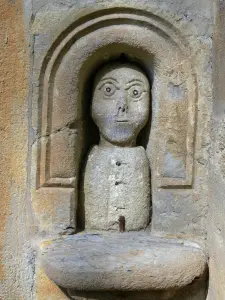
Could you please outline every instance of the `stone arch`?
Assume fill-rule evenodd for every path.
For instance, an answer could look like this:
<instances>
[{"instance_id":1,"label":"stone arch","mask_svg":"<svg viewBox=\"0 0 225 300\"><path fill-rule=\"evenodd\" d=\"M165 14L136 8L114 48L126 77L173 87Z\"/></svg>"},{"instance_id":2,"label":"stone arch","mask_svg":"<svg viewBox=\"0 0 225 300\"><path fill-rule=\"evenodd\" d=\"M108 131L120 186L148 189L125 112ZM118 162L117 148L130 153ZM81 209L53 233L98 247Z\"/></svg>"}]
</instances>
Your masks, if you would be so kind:
<instances>
[{"instance_id":1,"label":"stone arch","mask_svg":"<svg viewBox=\"0 0 225 300\"><path fill-rule=\"evenodd\" d=\"M146 149L150 161L153 181L152 189L160 187L173 188L191 187L192 183L195 123L195 107L197 99L197 82L191 60L191 49L181 33L170 23L151 13L139 9L121 8L103 9L91 14L84 15L76 20L66 28L52 44L43 62L40 77L39 102L39 132L41 137L37 162L37 187L66 188L74 189L76 199L80 163L84 146L85 115L83 109L85 84L98 67L111 59L115 59L124 52L131 60L140 63L150 77L152 84L152 114L151 135L147 138Z\"/></svg>"},{"instance_id":2,"label":"stone arch","mask_svg":"<svg viewBox=\"0 0 225 300\"><path fill-rule=\"evenodd\" d=\"M47 56L52 58L43 64L40 95L42 106L41 136L46 136L57 135L58 141L61 130L68 128L67 136L72 136L81 118L81 88L87 78L88 69L93 70L106 61L124 52L133 59L140 62L153 79L153 110L159 109L162 98L166 98L176 107L179 100L182 104L180 120L182 119L182 111L186 110L187 124L182 124L187 130L186 147L183 151L187 157L186 168L183 174L174 175L172 170L163 170L163 161L160 175L164 174L161 185L191 185L191 163L193 152L191 145L193 146L194 103L196 99L196 88L191 63L188 59L190 50L176 30L154 15L139 11L127 9L117 11L113 9L106 12L101 10L94 19L92 15L86 16L87 20L79 25L74 24L65 37L59 43L55 42ZM41 178L40 185L72 185L73 172L76 168L69 158L64 157L61 161L63 166L58 165L58 171L56 164L51 168L51 159L42 158L40 162L42 166L44 162L50 165L41 168ZM169 119L175 116L161 116L161 122L165 123L164 127L177 126L173 121L170 125ZM67 160L73 169L67 171L64 164ZM49 144L46 148L46 157L50 156L51 150ZM173 144L173 132L170 139L170 144ZM65 154L74 158L72 152ZM68 138L68 149L72 146ZM161 85L157 92L156 85ZM159 148L164 147L167 145L159 145Z\"/></svg>"}]
</instances>

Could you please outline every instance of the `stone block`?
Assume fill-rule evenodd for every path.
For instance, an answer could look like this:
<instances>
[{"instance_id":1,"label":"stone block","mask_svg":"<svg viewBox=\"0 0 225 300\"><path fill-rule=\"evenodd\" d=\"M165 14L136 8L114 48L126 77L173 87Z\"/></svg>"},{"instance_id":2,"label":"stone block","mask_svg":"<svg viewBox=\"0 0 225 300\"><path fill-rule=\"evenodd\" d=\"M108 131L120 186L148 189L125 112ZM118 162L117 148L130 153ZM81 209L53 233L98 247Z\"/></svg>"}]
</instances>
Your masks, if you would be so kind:
<instances>
[{"instance_id":1,"label":"stone block","mask_svg":"<svg viewBox=\"0 0 225 300\"><path fill-rule=\"evenodd\" d=\"M70 188L58 188L41 188L33 192L32 203L35 216L37 220L38 225L40 232L52 233L65 234L71 233L75 231L76 223L76 210L77 202L76 204L74 189Z\"/></svg>"},{"instance_id":2,"label":"stone block","mask_svg":"<svg viewBox=\"0 0 225 300\"><path fill-rule=\"evenodd\" d=\"M51 135L50 139L49 152L50 159L49 164L49 170L46 170L49 174L50 179L59 178L73 178L77 172L79 167L80 159L79 154L77 157L76 155L79 151L80 146L78 141L79 137L76 129L71 129L65 128Z\"/></svg>"},{"instance_id":3,"label":"stone block","mask_svg":"<svg viewBox=\"0 0 225 300\"><path fill-rule=\"evenodd\" d=\"M207 258L199 245L182 240L158 239L142 233L105 233L103 234L91 233L80 234L55 241L43 243L42 248L42 265L49 277L57 284L62 287L79 291L94 292L127 292L150 291L165 291L178 290L191 284L198 278L203 279L207 274Z\"/></svg>"}]
</instances>

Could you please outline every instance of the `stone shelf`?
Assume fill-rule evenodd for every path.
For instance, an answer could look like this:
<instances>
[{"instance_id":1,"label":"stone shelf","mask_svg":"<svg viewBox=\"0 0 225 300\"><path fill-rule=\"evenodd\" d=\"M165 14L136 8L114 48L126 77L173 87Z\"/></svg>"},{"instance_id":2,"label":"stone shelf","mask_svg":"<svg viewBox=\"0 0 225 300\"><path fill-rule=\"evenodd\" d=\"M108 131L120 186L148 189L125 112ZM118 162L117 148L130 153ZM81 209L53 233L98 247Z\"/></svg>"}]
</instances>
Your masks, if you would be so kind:
<instances>
[{"instance_id":1,"label":"stone shelf","mask_svg":"<svg viewBox=\"0 0 225 300\"><path fill-rule=\"evenodd\" d=\"M197 244L181 240L173 240L151 237L146 233L134 232L128 233L106 233L102 234L88 233L84 233L71 236L65 238L46 242L42 246L42 264L48 276L58 285L64 288L82 291L137 291L160 290L178 289L191 284L194 280L205 276L207 267L207 257Z\"/></svg>"}]
</instances>

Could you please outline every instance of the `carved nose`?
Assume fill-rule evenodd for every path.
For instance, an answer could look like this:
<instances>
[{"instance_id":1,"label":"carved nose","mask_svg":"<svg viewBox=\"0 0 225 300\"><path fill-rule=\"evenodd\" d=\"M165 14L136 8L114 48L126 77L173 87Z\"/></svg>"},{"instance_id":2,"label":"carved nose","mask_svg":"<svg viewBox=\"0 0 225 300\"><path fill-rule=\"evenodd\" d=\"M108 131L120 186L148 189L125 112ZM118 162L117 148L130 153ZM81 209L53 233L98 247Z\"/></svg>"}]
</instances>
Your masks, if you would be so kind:
<instances>
[{"instance_id":1,"label":"carved nose","mask_svg":"<svg viewBox=\"0 0 225 300\"><path fill-rule=\"evenodd\" d=\"M118 106L117 111L117 115L116 113L118 120L118 122L121 118L121 121L127 119L128 105L125 103L121 104L121 102Z\"/></svg>"},{"instance_id":2,"label":"carved nose","mask_svg":"<svg viewBox=\"0 0 225 300\"><path fill-rule=\"evenodd\" d=\"M127 100L125 95L123 95L119 100L117 104L117 116L120 117L125 117L127 115L128 111L128 107Z\"/></svg>"},{"instance_id":3,"label":"carved nose","mask_svg":"<svg viewBox=\"0 0 225 300\"><path fill-rule=\"evenodd\" d=\"M125 103L119 106L120 113L124 113L123 114L127 113L128 107L129 106Z\"/></svg>"}]
</instances>

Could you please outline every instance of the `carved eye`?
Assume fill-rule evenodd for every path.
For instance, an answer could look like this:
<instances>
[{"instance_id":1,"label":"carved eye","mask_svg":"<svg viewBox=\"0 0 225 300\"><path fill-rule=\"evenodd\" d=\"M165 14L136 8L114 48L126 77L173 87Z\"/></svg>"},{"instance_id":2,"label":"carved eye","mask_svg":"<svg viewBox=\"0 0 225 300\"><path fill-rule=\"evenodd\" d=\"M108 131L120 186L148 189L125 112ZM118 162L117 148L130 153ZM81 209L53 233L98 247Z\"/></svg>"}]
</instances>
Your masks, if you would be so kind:
<instances>
[{"instance_id":1,"label":"carved eye","mask_svg":"<svg viewBox=\"0 0 225 300\"><path fill-rule=\"evenodd\" d=\"M110 82L103 84L100 88L101 92L102 90L103 92L106 97L109 97L113 96L118 89L113 83L108 83Z\"/></svg>"},{"instance_id":2,"label":"carved eye","mask_svg":"<svg viewBox=\"0 0 225 300\"><path fill-rule=\"evenodd\" d=\"M129 91L129 96L135 100L139 100L145 91L144 87L143 87L139 85L134 85L130 87L128 93Z\"/></svg>"}]
</instances>

